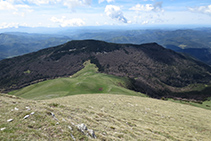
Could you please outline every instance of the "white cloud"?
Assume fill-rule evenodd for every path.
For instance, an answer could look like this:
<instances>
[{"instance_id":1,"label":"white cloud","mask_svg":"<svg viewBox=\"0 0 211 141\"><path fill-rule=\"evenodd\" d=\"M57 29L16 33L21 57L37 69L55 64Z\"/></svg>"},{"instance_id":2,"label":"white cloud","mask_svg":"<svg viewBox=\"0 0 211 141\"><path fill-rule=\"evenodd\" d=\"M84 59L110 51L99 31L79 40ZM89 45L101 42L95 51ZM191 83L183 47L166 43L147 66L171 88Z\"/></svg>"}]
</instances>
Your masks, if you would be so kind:
<instances>
[{"instance_id":1,"label":"white cloud","mask_svg":"<svg viewBox=\"0 0 211 141\"><path fill-rule=\"evenodd\" d=\"M14 15L24 17L26 12L27 13L28 13L33 11L29 5L23 4L15 4L15 1L12 0L7 0L9 1L0 1L0 10L3 10L12 11L11 13ZM17 3L18 1L18 0L16 1Z\"/></svg>"},{"instance_id":2,"label":"white cloud","mask_svg":"<svg viewBox=\"0 0 211 141\"><path fill-rule=\"evenodd\" d=\"M160 19L160 13L163 13L164 11L164 9L162 7L163 2L156 2L153 4L138 4L133 7L132 7L128 10L134 11L136 12L134 17L134 22L138 24L148 24L155 23L155 20L157 24L159 20L160 21L162 21L158 19Z\"/></svg>"},{"instance_id":3,"label":"white cloud","mask_svg":"<svg viewBox=\"0 0 211 141\"><path fill-rule=\"evenodd\" d=\"M157 2L153 4L153 11L156 12L164 12L164 9L163 11L162 6L163 2Z\"/></svg>"},{"instance_id":4,"label":"white cloud","mask_svg":"<svg viewBox=\"0 0 211 141\"><path fill-rule=\"evenodd\" d=\"M211 17L211 5L206 6L194 7L195 8L189 7L188 9L192 12L196 12L210 15Z\"/></svg>"},{"instance_id":5,"label":"white cloud","mask_svg":"<svg viewBox=\"0 0 211 141\"><path fill-rule=\"evenodd\" d=\"M57 0L24 0L26 1L30 3L32 3L38 5L47 4L57 2ZM23 0L22 0L22 1L23 1Z\"/></svg>"},{"instance_id":6,"label":"white cloud","mask_svg":"<svg viewBox=\"0 0 211 141\"><path fill-rule=\"evenodd\" d=\"M0 1L0 10L16 10L15 6L11 3L6 1Z\"/></svg>"},{"instance_id":7,"label":"white cloud","mask_svg":"<svg viewBox=\"0 0 211 141\"><path fill-rule=\"evenodd\" d=\"M140 11L144 11L149 12L147 11L152 11L154 7L153 6L152 4L140 5L142 4L137 4L137 5L129 9L129 10Z\"/></svg>"},{"instance_id":8,"label":"white cloud","mask_svg":"<svg viewBox=\"0 0 211 141\"><path fill-rule=\"evenodd\" d=\"M101 2L107 1L108 3L115 2L115 0L98 0L98 3L103 3Z\"/></svg>"},{"instance_id":9,"label":"white cloud","mask_svg":"<svg viewBox=\"0 0 211 141\"><path fill-rule=\"evenodd\" d=\"M25 13L23 12L13 12L13 15L15 15L23 17L25 16Z\"/></svg>"},{"instance_id":10,"label":"white cloud","mask_svg":"<svg viewBox=\"0 0 211 141\"><path fill-rule=\"evenodd\" d=\"M75 7L82 6L91 5L92 1L93 0L61 0L62 4L65 6L66 6L71 9L74 9ZM60 1L60 0L56 0L59 1Z\"/></svg>"},{"instance_id":11,"label":"white cloud","mask_svg":"<svg viewBox=\"0 0 211 141\"><path fill-rule=\"evenodd\" d=\"M128 10L131 10L139 12L141 11L148 12L154 11L155 12L163 12L164 10L163 11L162 6L163 2L157 2L153 4L149 4L141 5L143 4L138 4Z\"/></svg>"},{"instance_id":12,"label":"white cloud","mask_svg":"<svg viewBox=\"0 0 211 141\"><path fill-rule=\"evenodd\" d=\"M92 0L11 0L5 1L1 0L0 3L0 10L10 9L11 11L11 9L16 10L18 8L27 8L31 7L29 5L33 4L41 6L39 5L45 5L49 4L56 5L60 4L67 7L71 9L75 9L73 8L80 6L85 6L90 5L92 4ZM21 3L22 5L19 4Z\"/></svg>"},{"instance_id":13,"label":"white cloud","mask_svg":"<svg viewBox=\"0 0 211 141\"><path fill-rule=\"evenodd\" d=\"M0 29L11 28L18 28L20 26L29 26L25 23L22 24L18 23L7 23L5 22L0 24Z\"/></svg>"},{"instance_id":14,"label":"white cloud","mask_svg":"<svg viewBox=\"0 0 211 141\"><path fill-rule=\"evenodd\" d=\"M79 18L67 19L64 15L61 19L54 17L51 18L51 21L55 23L59 23L61 27L78 26L82 26L86 24L85 23L82 19Z\"/></svg>"},{"instance_id":15,"label":"white cloud","mask_svg":"<svg viewBox=\"0 0 211 141\"><path fill-rule=\"evenodd\" d=\"M128 22L126 18L124 17L123 13L120 8L120 7L112 5L107 5L105 9L105 12L107 16L113 19L120 21L124 23L127 23Z\"/></svg>"}]
</instances>

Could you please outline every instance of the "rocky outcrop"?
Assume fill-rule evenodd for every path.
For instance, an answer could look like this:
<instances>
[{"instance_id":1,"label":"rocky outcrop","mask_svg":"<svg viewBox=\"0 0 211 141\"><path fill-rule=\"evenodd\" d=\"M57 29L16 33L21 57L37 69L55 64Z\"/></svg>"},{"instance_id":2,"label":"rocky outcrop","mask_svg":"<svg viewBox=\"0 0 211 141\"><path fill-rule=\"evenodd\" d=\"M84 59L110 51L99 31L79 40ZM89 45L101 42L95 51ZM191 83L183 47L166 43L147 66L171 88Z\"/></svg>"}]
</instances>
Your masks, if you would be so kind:
<instances>
[{"instance_id":1,"label":"rocky outcrop","mask_svg":"<svg viewBox=\"0 0 211 141\"><path fill-rule=\"evenodd\" d=\"M77 129L81 132L89 137L96 139L97 138L95 134L94 130L90 129L88 129L86 125L82 123L83 124L80 124L76 125Z\"/></svg>"}]
</instances>

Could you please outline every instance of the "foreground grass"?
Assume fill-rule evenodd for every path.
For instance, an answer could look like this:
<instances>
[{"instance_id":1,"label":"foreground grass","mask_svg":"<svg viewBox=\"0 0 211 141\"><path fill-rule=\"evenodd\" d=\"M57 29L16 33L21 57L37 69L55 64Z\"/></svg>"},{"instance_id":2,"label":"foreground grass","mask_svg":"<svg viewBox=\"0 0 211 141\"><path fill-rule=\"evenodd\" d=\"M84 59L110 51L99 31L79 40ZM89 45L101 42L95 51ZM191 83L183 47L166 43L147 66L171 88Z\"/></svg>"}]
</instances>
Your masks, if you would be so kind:
<instances>
[{"instance_id":1,"label":"foreground grass","mask_svg":"<svg viewBox=\"0 0 211 141\"><path fill-rule=\"evenodd\" d=\"M100 94L90 95L77 95L58 98L48 100L36 101L21 99L5 95L0 95L0 128L7 128L0 132L0 140L72 140L69 133L71 133L75 136L76 140L91 140L75 129L71 132L67 126L69 125L73 127L72 124L86 123L87 127L94 130L98 140L198 140L209 141L211 137L211 111L187 105L165 101L142 97L121 95ZM26 119L22 119L26 114L30 114L31 112L35 112L35 114ZM49 113L53 112L60 123L56 124L57 122ZM11 118L15 119L11 123L6 121ZM24 107L30 107L29 111ZM17 112L15 107L19 109Z\"/></svg>"},{"instance_id":2,"label":"foreground grass","mask_svg":"<svg viewBox=\"0 0 211 141\"><path fill-rule=\"evenodd\" d=\"M127 88L130 87L131 83L127 78L119 77L114 76L101 73L98 73L98 69L95 65L90 63L90 61L88 61L84 63L85 67L81 70L72 76L68 78L60 78L52 80L49 80L35 84L29 86L17 91L10 92L11 95L14 95L28 99L33 99L38 100L47 99L65 96L80 94L88 94L103 93L118 94L133 95L140 96L144 96L143 94L132 91Z\"/></svg>"}]
</instances>

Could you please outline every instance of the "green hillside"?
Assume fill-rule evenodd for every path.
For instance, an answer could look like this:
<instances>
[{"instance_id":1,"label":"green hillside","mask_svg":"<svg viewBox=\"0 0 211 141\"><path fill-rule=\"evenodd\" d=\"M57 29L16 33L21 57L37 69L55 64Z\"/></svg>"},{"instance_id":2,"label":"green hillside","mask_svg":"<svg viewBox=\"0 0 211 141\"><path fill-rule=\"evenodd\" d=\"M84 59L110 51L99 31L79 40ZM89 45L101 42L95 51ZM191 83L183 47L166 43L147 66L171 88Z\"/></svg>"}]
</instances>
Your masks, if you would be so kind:
<instances>
[{"instance_id":1,"label":"green hillside","mask_svg":"<svg viewBox=\"0 0 211 141\"><path fill-rule=\"evenodd\" d=\"M67 78L56 78L58 79L44 81L36 84L31 85L22 89L10 92L10 94L28 99L47 99L65 96L79 94L89 94L100 93L119 94L143 96L145 96L143 94L132 91L127 88L133 87L129 79L121 77L118 77L101 73L98 73L98 69L95 65L90 63L90 61L88 61L84 63L85 67L74 75Z\"/></svg>"},{"instance_id":2,"label":"green hillside","mask_svg":"<svg viewBox=\"0 0 211 141\"><path fill-rule=\"evenodd\" d=\"M89 95L77 95L38 101L28 100L4 94L0 94L0 140L43 140L41 141L50 140L73 140L71 134L77 140L92 140L92 138L88 137L77 129L77 125L84 123L88 129L93 129L98 140L128 140L132 141L139 140L167 140L172 141L183 140L192 140L209 141L211 137L211 111L187 105L143 97L120 95L101 94ZM23 118L28 114L29 118ZM51 116L53 112L55 116ZM10 119L13 121L6 121Z\"/></svg>"}]
</instances>

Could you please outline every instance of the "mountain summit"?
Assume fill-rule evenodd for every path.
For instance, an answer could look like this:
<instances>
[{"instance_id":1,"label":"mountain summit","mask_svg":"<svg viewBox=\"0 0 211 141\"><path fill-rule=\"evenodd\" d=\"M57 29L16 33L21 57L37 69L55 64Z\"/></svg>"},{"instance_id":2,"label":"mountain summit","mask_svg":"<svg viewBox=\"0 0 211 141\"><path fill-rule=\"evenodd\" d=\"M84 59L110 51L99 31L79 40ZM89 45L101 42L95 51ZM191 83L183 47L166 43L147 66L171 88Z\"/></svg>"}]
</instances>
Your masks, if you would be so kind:
<instances>
[{"instance_id":1,"label":"mountain summit","mask_svg":"<svg viewBox=\"0 0 211 141\"><path fill-rule=\"evenodd\" d=\"M41 50L36 52L13 58L0 61L0 88L2 92L7 92L12 90L21 88L30 84L39 82L48 79L53 79L59 77L69 77L78 71L83 68L83 63L88 60L95 64L99 69L99 71L108 74L125 77L129 77L133 84L131 89L145 93L150 96L155 98L168 97L178 97L202 100L211 96L207 91L211 89L209 86L211 78L211 67L194 59L189 57L164 48L156 43L151 43L138 45L130 44L116 44L93 40L82 40L80 41L71 41L62 45Z\"/></svg>"}]
</instances>

